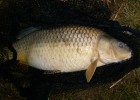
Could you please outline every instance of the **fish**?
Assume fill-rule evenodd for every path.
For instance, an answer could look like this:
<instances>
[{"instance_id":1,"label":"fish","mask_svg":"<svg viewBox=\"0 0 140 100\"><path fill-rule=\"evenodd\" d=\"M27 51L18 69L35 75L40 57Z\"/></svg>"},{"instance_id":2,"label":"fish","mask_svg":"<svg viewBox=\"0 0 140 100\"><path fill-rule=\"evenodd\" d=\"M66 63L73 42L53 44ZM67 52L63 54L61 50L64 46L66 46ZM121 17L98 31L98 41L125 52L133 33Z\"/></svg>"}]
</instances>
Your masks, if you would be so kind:
<instances>
[{"instance_id":1,"label":"fish","mask_svg":"<svg viewBox=\"0 0 140 100\"><path fill-rule=\"evenodd\" d=\"M88 26L78 25L60 25L62 26L54 27L44 28L37 30L35 29L32 33L31 31L23 37L13 44L13 46L17 52L17 59L20 63L25 64L40 70L49 71L55 71L59 73L72 72L80 71L85 70L85 77L87 82L90 82L95 72L97 67L100 67L107 64L121 62L121 61L129 59L131 56L131 49L124 43L110 36L106 33L100 29Z\"/></svg>"}]
</instances>

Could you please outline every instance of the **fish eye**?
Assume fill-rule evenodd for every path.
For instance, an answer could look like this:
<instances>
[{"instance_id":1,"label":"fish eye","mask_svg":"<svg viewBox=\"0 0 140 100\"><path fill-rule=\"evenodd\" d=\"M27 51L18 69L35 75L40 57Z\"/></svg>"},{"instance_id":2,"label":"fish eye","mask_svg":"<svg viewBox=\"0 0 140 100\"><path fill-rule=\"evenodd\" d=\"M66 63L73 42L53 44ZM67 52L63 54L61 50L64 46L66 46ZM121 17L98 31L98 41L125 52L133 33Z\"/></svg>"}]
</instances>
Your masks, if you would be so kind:
<instances>
[{"instance_id":1,"label":"fish eye","mask_svg":"<svg viewBox=\"0 0 140 100\"><path fill-rule=\"evenodd\" d=\"M120 48L124 48L125 46L125 44L121 42L119 42L118 45Z\"/></svg>"}]
</instances>

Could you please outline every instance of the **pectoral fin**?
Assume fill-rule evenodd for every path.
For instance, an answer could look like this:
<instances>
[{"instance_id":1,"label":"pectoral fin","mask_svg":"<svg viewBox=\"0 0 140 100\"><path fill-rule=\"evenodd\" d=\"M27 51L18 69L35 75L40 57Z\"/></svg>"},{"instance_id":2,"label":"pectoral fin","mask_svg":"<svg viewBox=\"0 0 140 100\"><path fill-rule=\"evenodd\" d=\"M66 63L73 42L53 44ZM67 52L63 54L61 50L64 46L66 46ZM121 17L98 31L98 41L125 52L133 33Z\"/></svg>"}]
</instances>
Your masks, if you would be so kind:
<instances>
[{"instance_id":1,"label":"pectoral fin","mask_svg":"<svg viewBox=\"0 0 140 100\"><path fill-rule=\"evenodd\" d=\"M86 78L87 82L91 82L90 81L92 78L95 72L97 65L98 60L96 59L94 62L89 65L88 70L87 68L85 75L86 73Z\"/></svg>"}]
</instances>

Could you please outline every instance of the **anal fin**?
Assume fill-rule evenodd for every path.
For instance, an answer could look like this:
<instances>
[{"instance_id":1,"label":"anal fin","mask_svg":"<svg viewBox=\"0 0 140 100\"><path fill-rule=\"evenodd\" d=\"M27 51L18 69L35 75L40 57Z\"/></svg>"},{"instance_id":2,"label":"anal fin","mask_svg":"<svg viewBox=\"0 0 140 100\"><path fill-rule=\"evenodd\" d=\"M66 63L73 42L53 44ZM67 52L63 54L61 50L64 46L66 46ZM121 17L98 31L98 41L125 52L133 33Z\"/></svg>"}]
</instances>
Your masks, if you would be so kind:
<instances>
[{"instance_id":1,"label":"anal fin","mask_svg":"<svg viewBox=\"0 0 140 100\"><path fill-rule=\"evenodd\" d=\"M95 72L97 65L98 60L97 59L92 63L91 63L86 71L86 74L85 72L87 82L91 82L90 81L92 78Z\"/></svg>"}]
</instances>

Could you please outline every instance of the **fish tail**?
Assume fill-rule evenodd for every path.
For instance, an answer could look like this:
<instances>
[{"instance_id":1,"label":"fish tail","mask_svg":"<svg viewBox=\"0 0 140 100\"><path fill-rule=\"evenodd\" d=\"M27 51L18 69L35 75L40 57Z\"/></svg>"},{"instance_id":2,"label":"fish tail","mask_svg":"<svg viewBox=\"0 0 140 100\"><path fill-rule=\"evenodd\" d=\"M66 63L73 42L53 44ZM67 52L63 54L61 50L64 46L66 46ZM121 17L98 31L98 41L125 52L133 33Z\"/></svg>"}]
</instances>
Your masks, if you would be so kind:
<instances>
[{"instance_id":1,"label":"fish tail","mask_svg":"<svg viewBox=\"0 0 140 100\"><path fill-rule=\"evenodd\" d=\"M13 46L12 47L12 42L10 42L10 40L6 38L7 37L2 34L0 34L0 64L8 61L16 61L17 57L17 53Z\"/></svg>"},{"instance_id":2,"label":"fish tail","mask_svg":"<svg viewBox=\"0 0 140 100\"><path fill-rule=\"evenodd\" d=\"M4 62L16 60L16 57L12 57L17 55L13 54L12 50L11 52L7 47L5 47L1 49L0 52L0 63L4 63Z\"/></svg>"},{"instance_id":3,"label":"fish tail","mask_svg":"<svg viewBox=\"0 0 140 100\"><path fill-rule=\"evenodd\" d=\"M11 66L16 64L17 60L16 61L17 56L16 58L17 54L16 51L13 47L12 44L13 43L9 41L5 36L0 34L0 75L1 75L7 78L7 77L11 77L11 74L12 70Z\"/></svg>"}]
</instances>

